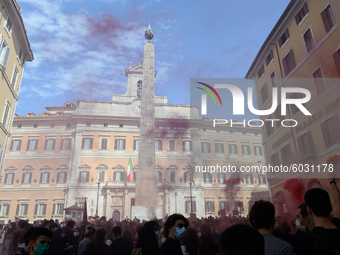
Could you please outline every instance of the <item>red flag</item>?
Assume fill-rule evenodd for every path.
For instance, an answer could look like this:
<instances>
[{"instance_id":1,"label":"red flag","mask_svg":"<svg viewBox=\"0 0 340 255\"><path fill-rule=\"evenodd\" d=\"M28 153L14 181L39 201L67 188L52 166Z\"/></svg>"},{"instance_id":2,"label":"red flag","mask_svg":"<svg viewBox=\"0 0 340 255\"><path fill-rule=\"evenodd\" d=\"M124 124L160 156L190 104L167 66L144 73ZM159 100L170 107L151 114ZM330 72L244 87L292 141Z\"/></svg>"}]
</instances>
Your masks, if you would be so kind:
<instances>
[{"instance_id":1,"label":"red flag","mask_svg":"<svg viewBox=\"0 0 340 255\"><path fill-rule=\"evenodd\" d=\"M87 221L87 205L86 198L85 196L85 201L83 215L83 222L86 221Z\"/></svg>"}]
</instances>

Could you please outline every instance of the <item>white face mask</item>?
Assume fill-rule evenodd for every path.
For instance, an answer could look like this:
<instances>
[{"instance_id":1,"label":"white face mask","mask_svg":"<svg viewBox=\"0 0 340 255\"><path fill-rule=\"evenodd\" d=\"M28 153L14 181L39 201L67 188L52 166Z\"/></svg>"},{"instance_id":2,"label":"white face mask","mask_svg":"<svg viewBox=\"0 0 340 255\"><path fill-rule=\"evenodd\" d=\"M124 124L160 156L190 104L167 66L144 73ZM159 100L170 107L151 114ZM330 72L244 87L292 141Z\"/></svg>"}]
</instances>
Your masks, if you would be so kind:
<instances>
[{"instance_id":1,"label":"white face mask","mask_svg":"<svg viewBox=\"0 0 340 255\"><path fill-rule=\"evenodd\" d=\"M301 225L301 221L297 219L295 222L296 222L296 225L299 230L303 232L306 232L306 225ZM304 219L303 217L302 221Z\"/></svg>"},{"instance_id":2,"label":"white face mask","mask_svg":"<svg viewBox=\"0 0 340 255\"><path fill-rule=\"evenodd\" d=\"M164 237L162 237L162 242L163 244L166 240L166 238Z\"/></svg>"}]
</instances>

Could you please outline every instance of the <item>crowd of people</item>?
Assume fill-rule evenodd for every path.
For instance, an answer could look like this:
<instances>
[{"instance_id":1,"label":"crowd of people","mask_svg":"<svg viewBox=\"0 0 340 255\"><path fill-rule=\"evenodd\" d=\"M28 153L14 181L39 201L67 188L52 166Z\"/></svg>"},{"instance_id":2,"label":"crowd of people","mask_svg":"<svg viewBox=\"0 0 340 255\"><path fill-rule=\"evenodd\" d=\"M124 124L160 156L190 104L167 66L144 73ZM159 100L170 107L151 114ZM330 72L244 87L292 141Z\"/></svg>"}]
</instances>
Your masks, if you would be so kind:
<instances>
[{"instance_id":1,"label":"crowd of people","mask_svg":"<svg viewBox=\"0 0 340 255\"><path fill-rule=\"evenodd\" d=\"M3 237L2 255L97 255L101 254L108 255L206 255L239 255L243 254L268 255L276 254L291 255L323 255L340 254L340 192L333 178L330 183L334 200L334 207L332 208L331 200L327 191L319 188L309 189L304 196L305 203L298 206L294 220L283 217L275 217L275 207L271 202L261 200L254 203L247 217L211 217L198 219L187 218L180 214L173 214L162 219L154 219L150 221L129 220L128 218L119 222L103 217L96 220L77 223L72 220L61 222L50 220L45 220L39 223L36 221L31 224L27 221L11 222L4 226L0 226L0 233Z\"/></svg>"}]
</instances>

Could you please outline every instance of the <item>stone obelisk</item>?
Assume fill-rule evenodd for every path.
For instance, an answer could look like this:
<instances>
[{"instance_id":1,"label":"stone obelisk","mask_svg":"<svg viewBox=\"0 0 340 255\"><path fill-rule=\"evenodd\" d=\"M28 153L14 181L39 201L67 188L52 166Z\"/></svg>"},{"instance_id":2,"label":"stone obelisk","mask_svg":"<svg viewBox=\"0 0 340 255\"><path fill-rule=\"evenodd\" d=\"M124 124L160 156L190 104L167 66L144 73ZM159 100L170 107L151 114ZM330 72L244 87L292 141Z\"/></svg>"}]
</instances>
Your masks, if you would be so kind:
<instances>
[{"instance_id":1,"label":"stone obelisk","mask_svg":"<svg viewBox=\"0 0 340 255\"><path fill-rule=\"evenodd\" d=\"M145 38L148 40L144 47L143 75L142 94L141 103L140 126L139 146L138 165L138 169L136 181L136 205L133 209L133 215L142 220L143 219L149 220L156 216L161 217L162 208L157 207L157 174L155 168L155 97L154 90L155 92L154 73L154 45L150 42L154 35L149 24L149 28L145 32Z\"/></svg>"}]
</instances>

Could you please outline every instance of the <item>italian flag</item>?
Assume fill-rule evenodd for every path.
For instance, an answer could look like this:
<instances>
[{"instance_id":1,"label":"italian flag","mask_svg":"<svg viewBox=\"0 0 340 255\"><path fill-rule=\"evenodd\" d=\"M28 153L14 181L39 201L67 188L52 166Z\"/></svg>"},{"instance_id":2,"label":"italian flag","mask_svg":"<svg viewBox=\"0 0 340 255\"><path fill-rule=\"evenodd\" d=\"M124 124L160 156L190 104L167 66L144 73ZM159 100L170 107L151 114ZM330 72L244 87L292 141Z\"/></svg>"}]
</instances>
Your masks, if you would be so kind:
<instances>
[{"instance_id":1,"label":"italian flag","mask_svg":"<svg viewBox=\"0 0 340 255\"><path fill-rule=\"evenodd\" d=\"M133 170L132 162L131 161L131 157L129 157L129 162L127 175L128 181L129 183L131 180L131 173Z\"/></svg>"}]
</instances>

